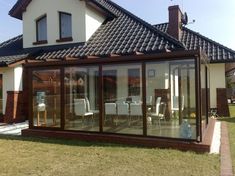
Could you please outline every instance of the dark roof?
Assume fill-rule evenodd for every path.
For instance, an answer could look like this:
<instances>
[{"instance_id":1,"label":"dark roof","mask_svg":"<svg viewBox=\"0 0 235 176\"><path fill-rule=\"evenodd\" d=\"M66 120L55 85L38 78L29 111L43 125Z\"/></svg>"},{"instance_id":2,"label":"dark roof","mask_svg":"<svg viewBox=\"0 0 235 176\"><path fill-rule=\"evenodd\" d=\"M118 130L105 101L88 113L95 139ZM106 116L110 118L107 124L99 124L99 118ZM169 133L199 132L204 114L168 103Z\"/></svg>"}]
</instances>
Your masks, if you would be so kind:
<instances>
[{"instance_id":1,"label":"dark roof","mask_svg":"<svg viewBox=\"0 0 235 176\"><path fill-rule=\"evenodd\" d=\"M18 36L13 38L0 44L0 66L5 66L17 61L24 59L30 54L28 53L23 51L23 48L22 43L23 39L22 35L20 35Z\"/></svg>"},{"instance_id":2,"label":"dark roof","mask_svg":"<svg viewBox=\"0 0 235 176\"><path fill-rule=\"evenodd\" d=\"M78 47L85 44L83 42L81 43L66 44L62 45L58 45L39 47L29 48L23 49L23 36L21 35L18 36L13 38L0 44L0 66L6 66L8 65L24 59L29 58L27 57L33 58L38 55L42 53L47 52L58 50L62 50L74 47Z\"/></svg>"},{"instance_id":3,"label":"dark roof","mask_svg":"<svg viewBox=\"0 0 235 176\"><path fill-rule=\"evenodd\" d=\"M167 34L160 31L153 27L149 24L127 11L111 1L107 0L92 0L95 2L103 6L118 17L107 21L103 24L101 26L85 44L83 47L72 48L56 52L45 53L37 57L36 59L54 58L61 57L79 57L94 56L103 57L108 56L111 54L126 55L130 55L136 52L148 53L155 52L164 52L167 50L173 50L184 49L183 45L172 37Z\"/></svg>"},{"instance_id":4,"label":"dark roof","mask_svg":"<svg viewBox=\"0 0 235 176\"><path fill-rule=\"evenodd\" d=\"M183 31L180 41L185 45L188 50L194 50L199 48L200 47L205 51L208 56L210 60L210 62L218 63L229 62L234 62L235 60L235 51L216 42L200 34L185 27L182 27L182 31ZM168 23L162 23L164 24L160 24L154 25L156 28L166 33L167 33L168 25Z\"/></svg>"},{"instance_id":5,"label":"dark roof","mask_svg":"<svg viewBox=\"0 0 235 176\"><path fill-rule=\"evenodd\" d=\"M108 18L85 44L81 43L53 46L22 49L22 36L19 36L1 44L0 45L0 62L7 60L9 64L11 60L15 62L16 58L23 59L30 56L35 56L37 60L54 59L59 59L69 57L81 58L89 56L105 57L112 54L121 55L131 55L137 52L145 53L146 54L151 53L164 52L168 50L174 51L175 50L182 50L186 49L190 50L194 50L200 47L206 52L212 62L228 62L235 61L235 51L232 50L210 39L183 26L183 34L181 40L179 41L167 34L168 23L161 24L153 26L142 20L116 4L109 0L91 0L86 2L88 2L112 14L112 18ZM22 14L24 10L30 2L30 0L18 0L16 4L9 13L12 15L17 13L17 15ZM11 59L10 55L15 56Z\"/></svg>"},{"instance_id":6,"label":"dark roof","mask_svg":"<svg viewBox=\"0 0 235 176\"><path fill-rule=\"evenodd\" d=\"M9 15L20 20L22 20L22 15L25 10L32 0L18 0L9 12ZM97 1L92 1L92 5L90 1L87 1L87 3L100 10L107 16L112 18L115 17L115 13L114 15L113 12L96 2Z\"/></svg>"},{"instance_id":7,"label":"dark roof","mask_svg":"<svg viewBox=\"0 0 235 176\"><path fill-rule=\"evenodd\" d=\"M31 1L32 0L17 0L16 4L15 4L9 12L9 15L18 19L22 19L22 12L25 11L26 8Z\"/></svg>"},{"instance_id":8,"label":"dark roof","mask_svg":"<svg viewBox=\"0 0 235 176\"><path fill-rule=\"evenodd\" d=\"M55 47L49 51L38 52L36 58L41 60L53 58L54 59L58 59L68 57L73 57L80 58L90 56L106 57L112 54L123 55L129 55L134 54L137 52L147 53L151 53L164 52L168 50L185 50L184 46L178 41L169 35L155 28L151 25L137 17L121 7L109 0L91 0L87 3L92 3L97 6L113 14L113 18L108 18L93 35L83 46L79 45L73 45L72 47L59 49ZM13 16L13 14L22 15L23 12L31 0L18 0L15 5L9 13Z\"/></svg>"},{"instance_id":9,"label":"dark roof","mask_svg":"<svg viewBox=\"0 0 235 176\"><path fill-rule=\"evenodd\" d=\"M15 37L0 44L0 56L9 55L16 54L22 51L23 47L22 45L23 37L24 36L20 35L16 37Z\"/></svg>"}]
</instances>

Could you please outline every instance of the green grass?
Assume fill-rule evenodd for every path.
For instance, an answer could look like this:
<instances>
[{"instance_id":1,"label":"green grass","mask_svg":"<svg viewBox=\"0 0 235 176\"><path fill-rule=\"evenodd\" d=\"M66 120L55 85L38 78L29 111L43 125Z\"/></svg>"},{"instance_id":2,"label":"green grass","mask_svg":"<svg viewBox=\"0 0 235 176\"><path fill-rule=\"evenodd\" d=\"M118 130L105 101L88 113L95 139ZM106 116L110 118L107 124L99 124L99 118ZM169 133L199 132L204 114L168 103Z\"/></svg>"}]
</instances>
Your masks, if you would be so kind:
<instances>
[{"instance_id":1,"label":"green grass","mask_svg":"<svg viewBox=\"0 0 235 176\"><path fill-rule=\"evenodd\" d=\"M229 105L230 117L235 117L235 104L231 104Z\"/></svg>"},{"instance_id":2,"label":"green grass","mask_svg":"<svg viewBox=\"0 0 235 176\"><path fill-rule=\"evenodd\" d=\"M29 138L6 136L0 136L0 156L1 160L0 165L0 175L13 176L37 175L48 176L90 176L94 175L99 176L149 176L147 175L156 176L178 176L185 175L196 176L201 175L212 176L219 175L219 155L199 154L191 152L182 152L174 150L151 149L132 147L110 144L89 143L69 140L44 139L42 138Z\"/></svg>"}]
</instances>

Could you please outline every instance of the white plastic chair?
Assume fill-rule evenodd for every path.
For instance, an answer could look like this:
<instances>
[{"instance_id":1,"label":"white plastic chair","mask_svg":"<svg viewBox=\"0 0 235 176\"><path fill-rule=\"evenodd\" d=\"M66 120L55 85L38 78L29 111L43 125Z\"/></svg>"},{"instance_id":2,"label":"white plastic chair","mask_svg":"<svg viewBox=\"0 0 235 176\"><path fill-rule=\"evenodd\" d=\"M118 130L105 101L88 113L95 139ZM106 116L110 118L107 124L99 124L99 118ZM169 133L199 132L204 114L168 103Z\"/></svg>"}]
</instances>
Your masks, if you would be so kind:
<instances>
[{"instance_id":1,"label":"white plastic chair","mask_svg":"<svg viewBox=\"0 0 235 176\"><path fill-rule=\"evenodd\" d=\"M92 121L93 119L93 115L95 115L91 112L87 112L86 101L85 99L74 99L75 115L78 116L82 116L82 122L84 122L84 117L87 116L92 116Z\"/></svg>"},{"instance_id":2,"label":"white plastic chair","mask_svg":"<svg viewBox=\"0 0 235 176\"><path fill-rule=\"evenodd\" d=\"M99 112L99 110L91 110L90 106L90 102L88 98L87 97L85 98L87 107L87 112L91 112L95 114L98 114Z\"/></svg>"},{"instance_id":3,"label":"white plastic chair","mask_svg":"<svg viewBox=\"0 0 235 176\"><path fill-rule=\"evenodd\" d=\"M122 102L124 103L118 103L117 106L117 114L120 115L129 115L129 107L128 103Z\"/></svg>"},{"instance_id":4,"label":"white plastic chair","mask_svg":"<svg viewBox=\"0 0 235 176\"><path fill-rule=\"evenodd\" d=\"M130 125L133 116L142 117L143 115L142 107L142 103L131 103L130 106L130 116L129 123Z\"/></svg>"},{"instance_id":5,"label":"white plastic chair","mask_svg":"<svg viewBox=\"0 0 235 176\"><path fill-rule=\"evenodd\" d=\"M119 116L127 116L128 118L129 114L129 104L124 102L122 103L118 103L117 106L117 116L118 114L117 119L118 117Z\"/></svg>"},{"instance_id":6,"label":"white plastic chair","mask_svg":"<svg viewBox=\"0 0 235 176\"><path fill-rule=\"evenodd\" d=\"M117 108L116 103L105 103L105 120L106 122L107 115L114 116L116 117L117 115Z\"/></svg>"},{"instance_id":7,"label":"white plastic chair","mask_svg":"<svg viewBox=\"0 0 235 176\"><path fill-rule=\"evenodd\" d=\"M165 103L161 103L161 97L157 97L156 102L155 108L155 112L153 113L151 113L151 117L154 118L156 118L158 120L158 124L160 128L161 126L161 120L165 120L165 113L166 105Z\"/></svg>"}]
</instances>

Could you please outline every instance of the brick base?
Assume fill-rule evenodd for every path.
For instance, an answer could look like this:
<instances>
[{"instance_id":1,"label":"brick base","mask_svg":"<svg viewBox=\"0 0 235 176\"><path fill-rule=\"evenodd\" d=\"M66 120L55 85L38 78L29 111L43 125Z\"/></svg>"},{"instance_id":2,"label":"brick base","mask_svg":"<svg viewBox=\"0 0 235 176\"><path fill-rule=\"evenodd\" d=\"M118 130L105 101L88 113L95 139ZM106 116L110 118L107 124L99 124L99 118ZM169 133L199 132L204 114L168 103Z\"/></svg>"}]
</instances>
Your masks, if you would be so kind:
<instances>
[{"instance_id":1,"label":"brick base","mask_svg":"<svg viewBox=\"0 0 235 176\"><path fill-rule=\"evenodd\" d=\"M226 88L217 88L217 107L219 116L229 117L230 115L228 106L227 97L227 93Z\"/></svg>"},{"instance_id":2,"label":"brick base","mask_svg":"<svg viewBox=\"0 0 235 176\"><path fill-rule=\"evenodd\" d=\"M4 119L4 123L18 123L26 120L25 118L23 96L23 92L21 91L8 91L7 94L6 110L5 112Z\"/></svg>"},{"instance_id":3,"label":"brick base","mask_svg":"<svg viewBox=\"0 0 235 176\"><path fill-rule=\"evenodd\" d=\"M128 135L111 134L101 133L80 132L78 131L64 131L53 129L54 130L44 129L28 129L22 130L22 135L28 137L41 137L54 138L71 139L90 142L100 142L113 143L129 145L136 146L148 147L152 148L154 147L163 148L167 148L176 149L184 151L194 151L200 153L206 152L210 152L214 128L215 120L210 120L210 124L208 126L203 138L203 142L188 141L184 141L172 139L157 138L153 137L148 137Z\"/></svg>"}]
</instances>

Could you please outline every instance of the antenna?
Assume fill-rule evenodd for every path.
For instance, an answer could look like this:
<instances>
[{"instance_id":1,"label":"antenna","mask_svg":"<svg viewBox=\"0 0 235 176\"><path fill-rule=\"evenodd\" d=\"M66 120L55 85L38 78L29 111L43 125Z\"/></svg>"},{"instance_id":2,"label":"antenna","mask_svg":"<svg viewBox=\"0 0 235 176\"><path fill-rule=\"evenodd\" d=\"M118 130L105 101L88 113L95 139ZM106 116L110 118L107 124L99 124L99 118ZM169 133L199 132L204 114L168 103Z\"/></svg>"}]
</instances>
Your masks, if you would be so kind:
<instances>
[{"instance_id":1,"label":"antenna","mask_svg":"<svg viewBox=\"0 0 235 176\"><path fill-rule=\"evenodd\" d=\"M189 21L187 25L193 24L197 21L194 19L190 22Z\"/></svg>"},{"instance_id":2,"label":"antenna","mask_svg":"<svg viewBox=\"0 0 235 176\"><path fill-rule=\"evenodd\" d=\"M181 21L184 26L191 24L193 24L197 21L194 19L193 20L189 22L188 20L188 16L186 12L185 12L182 17Z\"/></svg>"},{"instance_id":3,"label":"antenna","mask_svg":"<svg viewBox=\"0 0 235 176\"><path fill-rule=\"evenodd\" d=\"M181 20L183 25L187 25L188 23L188 16L186 12L183 14L183 15Z\"/></svg>"}]
</instances>

